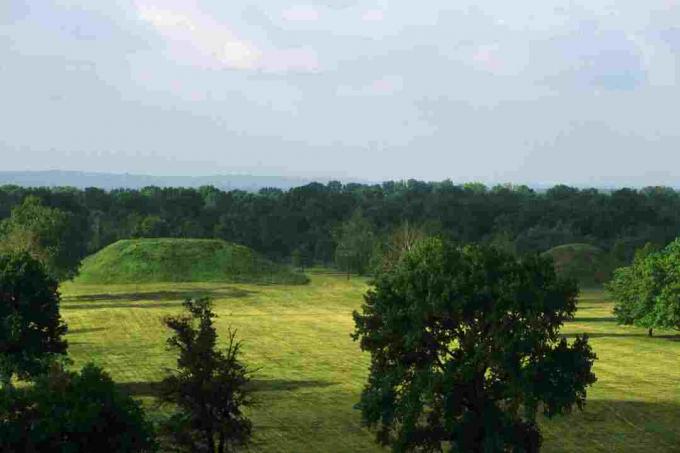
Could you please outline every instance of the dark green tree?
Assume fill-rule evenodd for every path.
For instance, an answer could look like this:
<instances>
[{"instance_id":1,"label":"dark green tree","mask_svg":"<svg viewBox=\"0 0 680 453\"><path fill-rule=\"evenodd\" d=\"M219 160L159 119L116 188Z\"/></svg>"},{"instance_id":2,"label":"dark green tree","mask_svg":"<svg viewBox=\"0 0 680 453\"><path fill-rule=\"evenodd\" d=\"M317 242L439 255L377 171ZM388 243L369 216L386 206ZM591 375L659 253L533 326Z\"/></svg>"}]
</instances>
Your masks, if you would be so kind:
<instances>
[{"instance_id":1,"label":"dark green tree","mask_svg":"<svg viewBox=\"0 0 680 453\"><path fill-rule=\"evenodd\" d=\"M360 211L356 211L349 220L340 225L336 233L337 246L335 252L335 261L337 267L347 272L348 276L352 273L365 274L369 269L370 260L374 250L375 242L375 235L371 223L364 217Z\"/></svg>"},{"instance_id":2,"label":"dark green tree","mask_svg":"<svg viewBox=\"0 0 680 453\"><path fill-rule=\"evenodd\" d=\"M559 333L560 327L574 316L578 290L575 282L558 278L549 259L534 255L520 259L500 250L475 246L458 247L438 239L427 239L417 243L391 270L376 275L374 288L367 293L361 313L354 313L356 328L353 336L371 356L370 374L359 404L365 424L377 430L377 440L397 452L415 451L500 452L538 452L542 438L535 418L539 410L548 417L570 411L574 405L582 409L586 398L586 388L596 380L591 370L595 357L585 336L579 336L570 344Z\"/></svg>"},{"instance_id":3,"label":"dark green tree","mask_svg":"<svg viewBox=\"0 0 680 453\"><path fill-rule=\"evenodd\" d=\"M5 255L0 255L0 385L6 388L10 386L13 377L26 379L46 371L51 360L58 356L66 354L67 344L63 338L67 329L61 318L59 311L60 299L57 282L47 274L42 264L25 252Z\"/></svg>"},{"instance_id":4,"label":"dark green tree","mask_svg":"<svg viewBox=\"0 0 680 453\"><path fill-rule=\"evenodd\" d=\"M53 366L48 373L37 378L33 385L6 391L0 399L0 452L77 453L107 452L114 453L134 453L151 452L156 450L153 427L147 419L140 405L129 396L116 388L114 383L105 372L90 363L84 367L80 373L66 372L58 366Z\"/></svg>"},{"instance_id":5,"label":"dark green tree","mask_svg":"<svg viewBox=\"0 0 680 453\"><path fill-rule=\"evenodd\" d=\"M176 451L218 453L233 452L238 448L246 445L251 435L252 425L242 410L252 402L247 385L249 381L248 370L239 360L241 346L234 331L229 330L227 349L223 351L217 349L217 335L213 322L214 316L209 298L189 299L183 303L188 315L166 318L165 323L174 333L168 340L168 345L179 352L176 369L162 381L161 401L175 405L177 410L167 422L165 432L170 441L168 447Z\"/></svg>"},{"instance_id":6,"label":"dark green tree","mask_svg":"<svg viewBox=\"0 0 680 453\"><path fill-rule=\"evenodd\" d=\"M37 196L27 196L23 202L12 210L11 217L0 224L0 251L24 251L29 253L44 264L49 274L59 280L66 280L72 278L77 274L80 262L85 253L86 243L83 232L79 231L73 215L60 209L45 206Z\"/></svg>"}]
</instances>

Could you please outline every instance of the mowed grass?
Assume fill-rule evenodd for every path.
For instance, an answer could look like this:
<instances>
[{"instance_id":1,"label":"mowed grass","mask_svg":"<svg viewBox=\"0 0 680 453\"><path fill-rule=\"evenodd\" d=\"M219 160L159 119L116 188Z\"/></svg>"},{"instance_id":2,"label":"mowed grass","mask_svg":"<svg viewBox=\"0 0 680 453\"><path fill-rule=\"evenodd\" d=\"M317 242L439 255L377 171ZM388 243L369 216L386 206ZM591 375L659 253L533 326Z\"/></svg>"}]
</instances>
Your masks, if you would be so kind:
<instances>
[{"instance_id":1,"label":"mowed grass","mask_svg":"<svg viewBox=\"0 0 680 453\"><path fill-rule=\"evenodd\" d=\"M164 369L174 365L174 355L164 347L168 333L162 324L163 317L181 311L181 301L189 295L209 295L214 299L218 330L225 335L229 325L236 329L244 344L244 360L253 369L258 403L251 411L255 435L251 451L286 453L315 452L375 452L386 451L374 445L372 433L361 427L359 413L352 407L357 401L367 373L368 358L349 337L353 328L352 311L360 306L367 284L357 277L347 281L344 276L316 273L308 286L290 286L207 283L97 286L70 283L63 286L62 314L69 325L70 354L77 367L90 360L104 367L121 386L142 400L153 413L158 413L153 396L156 383L162 378ZM651 339L643 329L617 326L611 315L611 305L602 292L588 291L582 295L576 320L565 327L565 335L588 332L598 357L595 369L599 381L589 392L585 411L542 422L546 452L680 452L680 337L673 337L671 332L659 332Z\"/></svg>"}]
</instances>

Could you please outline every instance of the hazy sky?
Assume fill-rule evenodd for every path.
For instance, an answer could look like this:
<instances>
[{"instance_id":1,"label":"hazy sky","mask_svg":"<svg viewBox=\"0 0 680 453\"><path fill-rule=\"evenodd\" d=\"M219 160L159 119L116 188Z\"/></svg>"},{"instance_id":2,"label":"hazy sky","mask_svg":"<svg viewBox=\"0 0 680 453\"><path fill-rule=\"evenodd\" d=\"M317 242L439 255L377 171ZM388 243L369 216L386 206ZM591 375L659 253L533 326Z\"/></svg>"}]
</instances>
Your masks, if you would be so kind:
<instances>
[{"instance_id":1,"label":"hazy sky","mask_svg":"<svg viewBox=\"0 0 680 453\"><path fill-rule=\"evenodd\" d=\"M537 0L513 2L505 0L388 1L318 0L313 2L212 0L1 0L0 5L0 170L56 169L186 175L240 173L351 177L374 180L407 178L529 182L676 184L680 179L680 0Z\"/></svg>"}]
</instances>

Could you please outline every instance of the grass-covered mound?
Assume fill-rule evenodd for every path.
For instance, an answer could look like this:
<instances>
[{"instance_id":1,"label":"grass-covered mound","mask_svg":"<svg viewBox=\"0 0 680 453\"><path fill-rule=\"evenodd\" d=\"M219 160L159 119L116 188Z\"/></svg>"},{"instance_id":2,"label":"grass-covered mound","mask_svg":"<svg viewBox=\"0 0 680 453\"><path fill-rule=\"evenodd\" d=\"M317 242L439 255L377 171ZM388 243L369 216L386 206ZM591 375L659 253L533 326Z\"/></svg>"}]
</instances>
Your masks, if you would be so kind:
<instances>
[{"instance_id":1,"label":"grass-covered mound","mask_svg":"<svg viewBox=\"0 0 680 453\"><path fill-rule=\"evenodd\" d=\"M219 240L205 239L187 239L166 238L154 239L120 240L84 260L77 282L87 284L178 282L212 282L221 281L230 282L300 284L307 283L308 279L304 274L298 273L287 267L273 263L247 247Z\"/></svg>"},{"instance_id":2,"label":"grass-covered mound","mask_svg":"<svg viewBox=\"0 0 680 453\"><path fill-rule=\"evenodd\" d=\"M544 253L551 256L555 263L556 271L563 276L575 278L582 287L594 287L599 286L608 281L611 277L613 271L616 267L616 264L609 254L597 247L586 243L574 243L557 246Z\"/></svg>"}]
</instances>

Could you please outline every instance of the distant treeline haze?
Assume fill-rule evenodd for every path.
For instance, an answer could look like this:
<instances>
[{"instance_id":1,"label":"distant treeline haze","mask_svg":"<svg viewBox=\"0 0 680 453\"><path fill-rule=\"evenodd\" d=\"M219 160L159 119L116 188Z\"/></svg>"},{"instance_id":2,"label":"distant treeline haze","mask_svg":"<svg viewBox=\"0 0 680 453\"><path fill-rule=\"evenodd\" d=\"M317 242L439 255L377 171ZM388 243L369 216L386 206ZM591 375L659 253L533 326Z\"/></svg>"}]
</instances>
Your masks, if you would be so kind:
<instances>
[{"instance_id":1,"label":"distant treeline haze","mask_svg":"<svg viewBox=\"0 0 680 453\"><path fill-rule=\"evenodd\" d=\"M109 191L98 189L0 187L0 219L7 218L13 208L29 195L39 196L46 205L70 212L73 224L82 234L80 247L84 256L120 239L134 237L173 237L218 238L247 245L273 259L286 259L292 255L302 256L307 263L327 263L333 261L340 225L358 213L370 224L376 237L385 236L406 222L430 233L465 242L489 242L517 252L544 251L556 245L575 242L590 243L612 253L622 260L629 260L637 248L648 242L661 245L674 239L680 230L680 193L666 187L650 187L639 190L623 189L607 192L558 185L544 192L537 192L525 186L496 186L492 188L479 184L456 185L448 181L432 183L410 180L402 182L386 182L381 185L343 184L336 182L325 184L314 183L285 191L277 189L263 189L256 193L240 191L222 191L213 187L189 188L167 188L149 187L139 190L124 189Z\"/></svg>"}]
</instances>

